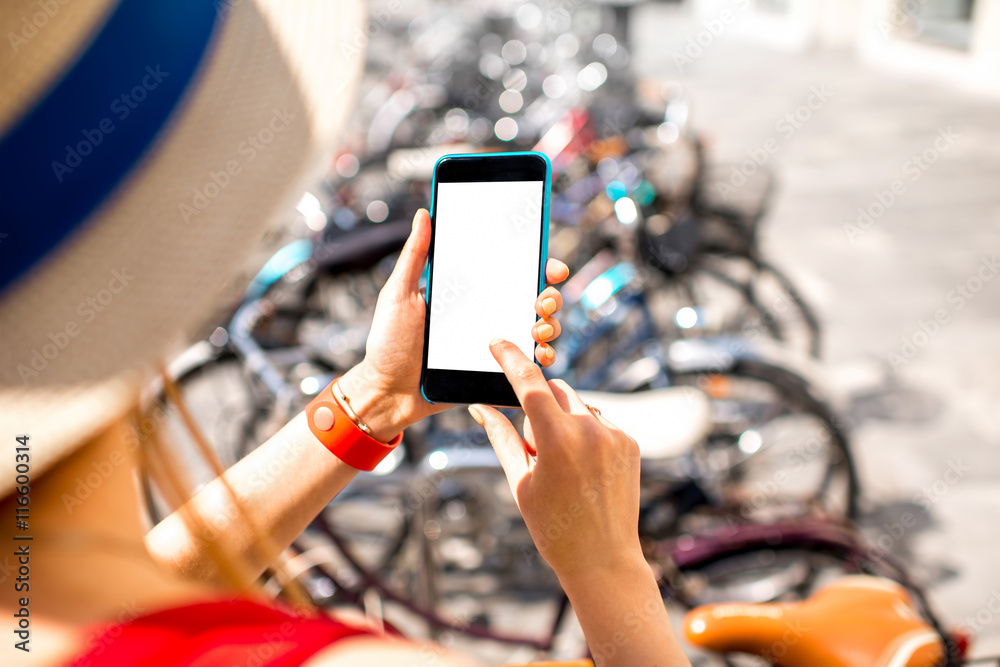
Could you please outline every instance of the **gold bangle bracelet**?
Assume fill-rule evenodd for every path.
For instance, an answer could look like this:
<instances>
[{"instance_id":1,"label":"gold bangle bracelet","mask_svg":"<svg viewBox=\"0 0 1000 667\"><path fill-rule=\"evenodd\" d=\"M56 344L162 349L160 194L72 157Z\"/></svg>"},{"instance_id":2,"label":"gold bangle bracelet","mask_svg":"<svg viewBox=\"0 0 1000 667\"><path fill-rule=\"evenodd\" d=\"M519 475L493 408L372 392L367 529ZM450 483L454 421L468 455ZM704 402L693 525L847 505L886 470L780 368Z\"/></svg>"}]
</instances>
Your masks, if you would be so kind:
<instances>
[{"instance_id":1,"label":"gold bangle bracelet","mask_svg":"<svg viewBox=\"0 0 1000 667\"><path fill-rule=\"evenodd\" d=\"M344 412L348 417L361 431L367 435L371 436L371 429L359 416L352 407L348 398L339 385L339 379L332 384L332 393Z\"/></svg>"}]
</instances>

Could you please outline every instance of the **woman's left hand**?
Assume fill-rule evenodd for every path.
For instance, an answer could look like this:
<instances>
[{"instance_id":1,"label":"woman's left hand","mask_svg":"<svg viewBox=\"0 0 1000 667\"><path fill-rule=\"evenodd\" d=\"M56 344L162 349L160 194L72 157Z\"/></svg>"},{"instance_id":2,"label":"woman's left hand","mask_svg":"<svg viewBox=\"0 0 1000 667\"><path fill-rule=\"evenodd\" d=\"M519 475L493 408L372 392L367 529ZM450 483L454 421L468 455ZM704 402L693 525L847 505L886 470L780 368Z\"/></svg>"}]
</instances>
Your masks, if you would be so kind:
<instances>
[{"instance_id":1,"label":"woman's left hand","mask_svg":"<svg viewBox=\"0 0 1000 667\"><path fill-rule=\"evenodd\" d=\"M378 297L364 360L340 380L341 387L351 401L352 406L372 429L372 435L377 440L387 442L408 426L430 415L446 410L452 406L427 403L419 388L422 362L425 309L425 298L418 285L426 264L431 234L429 212L421 208L415 215L412 230L390 277ZM537 343L535 357L542 366L549 366L555 361L555 353L550 344L560 333L560 326L554 315L562 308L562 297L555 287L549 286L535 299L535 309L540 318L532 328L532 336ZM568 277L568 267L558 260L548 259L546 267L546 280L550 285L561 282Z\"/></svg>"}]
</instances>

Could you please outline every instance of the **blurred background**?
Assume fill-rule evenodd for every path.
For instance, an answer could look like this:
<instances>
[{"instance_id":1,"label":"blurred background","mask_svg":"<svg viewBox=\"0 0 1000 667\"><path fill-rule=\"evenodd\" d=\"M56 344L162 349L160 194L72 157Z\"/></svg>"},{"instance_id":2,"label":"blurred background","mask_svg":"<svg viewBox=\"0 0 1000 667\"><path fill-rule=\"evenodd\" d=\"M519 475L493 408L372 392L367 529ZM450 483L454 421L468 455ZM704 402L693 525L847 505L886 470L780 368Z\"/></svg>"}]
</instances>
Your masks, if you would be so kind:
<instances>
[{"instance_id":1,"label":"blurred background","mask_svg":"<svg viewBox=\"0 0 1000 667\"><path fill-rule=\"evenodd\" d=\"M714 600L797 600L844 572L889 575L910 587L942 631L973 634L976 653L999 653L1000 449L1000 263L1000 0L689 0L682 2L398 2L371 2L368 24L346 48L366 59L366 75L350 130L323 183L309 190L257 258L252 285L171 368L213 446L231 464L269 436L330 380L361 359L374 299L389 273L416 209L428 206L433 165L443 153L540 149L554 162L551 253L571 265L554 377L564 377L641 442L644 472L640 534L676 620L690 606ZM359 607L414 636L437 638L494 663L580 656L586 647L553 577L530 543L489 445L462 410L408 430L401 449L372 474L359 477L295 544L292 563L322 605ZM764 664L743 658L720 658L692 650L694 664Z\"/></svg>"},{"instance_id":2,"label":"blurred background","mask_svg":"<svg viewBox=\"0 0 1000 667\"><path fill-rule=\"evenodd\" d=\"M995 614L983 612L1000 583L993 566L1000 542L995 526L1000 513L997 483L1000 460L1000 387L995 342L1000 339L1000 289L988 280L974 296L980 269L1000 249L1000 207L991 186L1000 176L1000 155L991 137L998 129L1000 6L989 1L957 2L833 2L787 0L748 7L694 62L675 65L673 55L683 51L725 3L646 4L635 9L635 67L645 76L676 76L695 103L695 121L708 135L714 160L738 162L774 135L781 145L768 164L778 181L777 192L761 233L763 249L797 281L824 324L823 371L853 424L852 443L869 508L861 523L926 578L944 617L982 627L980 642L1000 631ZM785 141L775 125L802 104L817 85L828 89L830 99ZM901 535L895 522L923 500L930 511L915 511L921 522ZM881 212L878 199L898 178L906 190ZM931 149L942 131L955 133L952 147ZM939 329L926 323L942 309L948 319ZM969 468L962 476L947 474L958 461ZM927 151L926 168L916 162Z\"/></svg>"}]
</instances>

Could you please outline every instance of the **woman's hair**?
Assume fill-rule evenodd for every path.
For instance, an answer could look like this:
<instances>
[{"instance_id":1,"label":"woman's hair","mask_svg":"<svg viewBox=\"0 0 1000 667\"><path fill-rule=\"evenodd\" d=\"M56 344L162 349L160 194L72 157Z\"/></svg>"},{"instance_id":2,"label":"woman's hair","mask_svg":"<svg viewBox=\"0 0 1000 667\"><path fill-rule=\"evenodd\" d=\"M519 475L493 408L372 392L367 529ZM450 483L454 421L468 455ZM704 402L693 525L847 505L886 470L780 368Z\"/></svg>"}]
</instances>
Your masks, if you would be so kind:
<instances>
[{"instance_id":1,"label":"woman's hair","mask_svg":"<svg viewBox=\"0 0 1000 667\"><path fill-rule=\"evenodd\" d=\"M261 556L280 552L269 536L253 520L224 476L225 468L194 419L177 385L165 367L161 364L160 375L163 385L162 399L138 402L130 414L131 426L138 437L141 469L147 484L154 484L171 508L178 514L197 543L201 544L215 566L221 580L233 589L242 593L252 592L264 597L259 578L247 558L226 548L224 540L218 540L218 531L210 527L208 520L197 508L197 504L189 502L195 496L195 486L191 479L190 467L181 462L176 449L171 447L163 433L163 419L153 418L153 412L165 407L158 400L172 404L182 424L194 443L198 453L226 490L236 510L236 521L244 521L254 536L253 549ZM288 573L284 557L280 556L270 568L283 593L294 606L305 611L315 609L315 605L296 578ZM152 502L150 494L146 494L148 502Z\"/></svg>"}]
</instances>

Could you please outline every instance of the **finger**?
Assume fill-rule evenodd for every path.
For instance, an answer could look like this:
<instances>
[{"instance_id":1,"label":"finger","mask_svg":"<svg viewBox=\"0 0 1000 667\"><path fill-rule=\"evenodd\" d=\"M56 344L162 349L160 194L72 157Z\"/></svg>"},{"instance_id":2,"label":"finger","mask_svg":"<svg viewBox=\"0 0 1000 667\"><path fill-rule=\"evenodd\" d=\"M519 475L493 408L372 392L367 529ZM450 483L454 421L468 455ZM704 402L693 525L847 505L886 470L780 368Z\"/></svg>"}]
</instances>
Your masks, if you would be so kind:
<instances>
[{"instance_id":1,"label":"finger","mask_svg":"<svg viewBox=\"0 0 1000 667\"><path fill-rule=\"evenodd\" d=\"M530 456L537 456L537 451L533 444L535 441L533 431L532 431L530 418L525 417L523 424L523 429L524 435L523 440L526 450Z\"/></svg>"},{"instance_id":2,"label":"finger","mask_svg":"<svg viewBox=\"0 0 1000 667\"><path fill-rule=\"evenodd\" d=\"M561 379L556 379L549 382L551 388L553 393L560 402L560 404L564 404L567 412L578 415L587 414L593 414L583 400L569 384Z\"/></svg>"},{"instance_id":3,"label":"finger","mask_svg":"<svg viewBox=\"0 0 1000 667\"><path fill-rule=\"evenodd\" d=\"M552 346L545 343L541 343L535 347L535 359L544 367L549 367L556 361L556 354L554 349Z\"/></svg>"},{"instance_id":4,"label":"finger","mask_svg":"<svg viewBox=\"0 0 1000 667\"><path fill-rule=\"evenodd\" d=\"M429 212L425 209L419 209L414 217L411 232L402 250L389 280L398 281L401 286L414 291L418 289L419 281L426 264L431 236Z\"/></svg>"},{"instance_id":5,"label":"finger","mask_svg":"<svg viewBox=\"0 0 1000 667\"><path fill-rule=\"evenodd\" d=\"M549 317L561 310L563 303L562 297L559 290L550 286L541 292L535 302L535 310L539 317Z\"/></svg>"},{"instance_id":6,"label":"finger","mask_svg":"<svg viewBox=\"0 0 1000 667\"><path fill-rule=\"evenodd\" d=\"M484 427L507 478L516 501L518 487L523 479L529 472L531 464L530 457L524 443L514 427L506 417L496 409L480 404L469 405L469 411L473 418Z\"/></svg>"},{"instance_id":7,"label":"finger","mask_svg":"<svg viewBox=\"0 0 1000 667\"><path fill-rule=\"evenodd\" d=\"M561 325L557 319L550 317L545 317L535 323L532 329L532 335L535 341L539 343L549 342L557 338L561 332Z\"/></svg>"},{"instance_id":8,"label":"finger","mask_svg":"<svg viewBox=\"0 0 1000 667\"><path fill-rule=\"evenodd\" d=\"M569 275L569 269L566 264L559 260L553 258L549 258L546 265L546 282L549 284L559 283L567 279Z\"/></svg>"},{"instance_id":9,"label":"finger","mask_svg":"<svg viewBox=\"0 0 1000 667\"><path fill-rule=\"evenodd\" d=\"M563 386L567 386L565 382L561 380L549 380L548 384L556 400L565 413L569 413L571 410L571 406L566 392L563 388Z\"/></svg>"},{"instance_id":10,"label":"finger","mask_svg":"<svg viewBox=\"0 0 1000 667\"><path fill-rule=\"evenodd\" d=\"M632 437L626 434L618 427L601 414L597 414L599 415L595 415L602 425L609 429L613 431L620 432L629 437Z\"/></svg>"},{"instance_id":11,"label":"finger","mask_svg":"<svg viewBox=\"0 0 1000 667\"><path fill-rule=\"evenodd\" d=\"M503 370L526 414L532 417L537 428L547 423L553 417L562 413L539 367L528 359L516 345L508 341L498 338L490 342L490 351Z\"/></svg>"}]
</instances>

